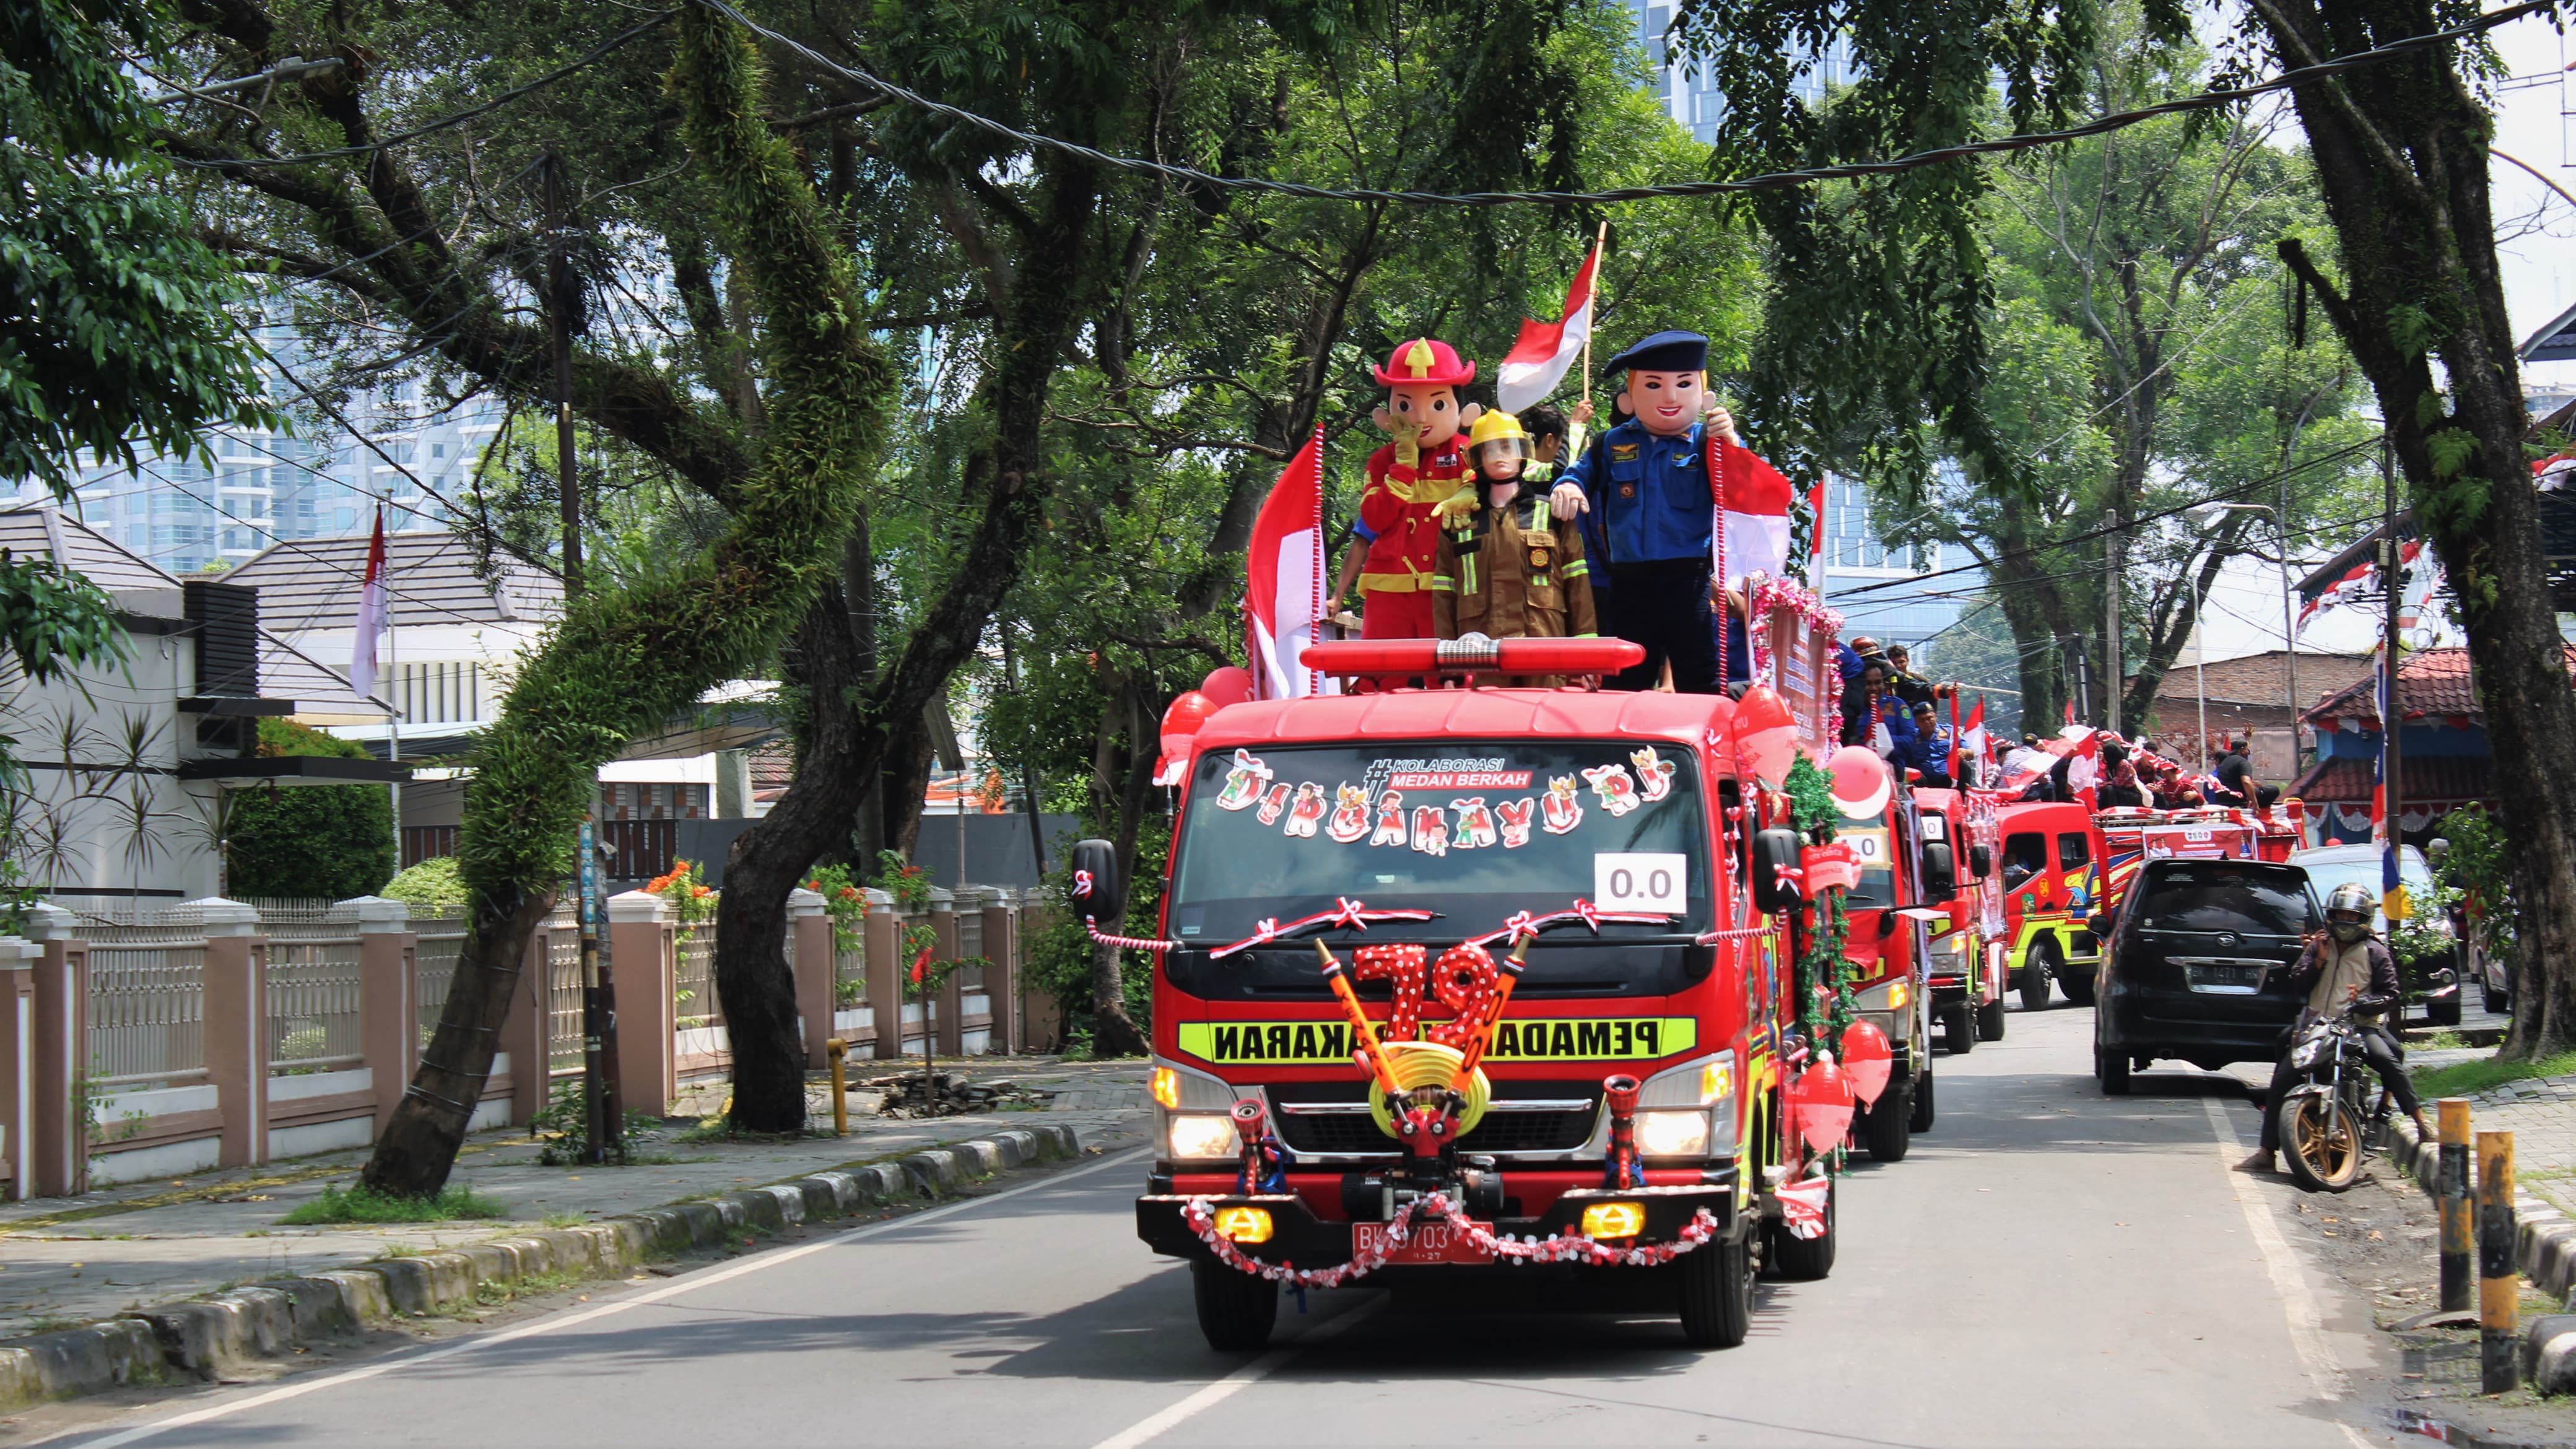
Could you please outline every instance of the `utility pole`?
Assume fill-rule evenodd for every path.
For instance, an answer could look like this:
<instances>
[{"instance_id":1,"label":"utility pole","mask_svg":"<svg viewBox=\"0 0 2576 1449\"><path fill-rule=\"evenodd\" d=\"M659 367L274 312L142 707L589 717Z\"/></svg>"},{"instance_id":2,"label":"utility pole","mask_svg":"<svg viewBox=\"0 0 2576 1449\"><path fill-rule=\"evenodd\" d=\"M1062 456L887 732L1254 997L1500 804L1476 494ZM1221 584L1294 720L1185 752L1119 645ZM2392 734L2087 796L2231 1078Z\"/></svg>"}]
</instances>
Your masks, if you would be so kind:
<instances>
[{"instance_id":1,"label":"utility pole","mask_svg":"<svg viewBox=\"0 0 2576 1449\"><path fill-rule=\"evenodd\" d=\"M2115 506L2110 530L2105 541L2105 628L2103 652L2103 687L2105 727L2116 734L2121 733L2121 557L2123 540L2122 521Z\"/></svg>"},{"instance_id":2,"label":"utility pole","mask_svg":"<svg viewBox=\"0 0 2576 1449\"><path fill-rule=\"evenodd\" d=\"M2383 795L2388 847L2402 856L2401 706L2398 697L2400 619L2404 587L2401 571L2402 550L2397 530L2398 486L2393 463L2393 440L2384 433L2382 451L2384 504L2382 581L2386 589L2385 638L2387 681L2382 714L2383 760Z\"/></svg>"},{"instance_id":3,"label":"utility pole","mask_svg":"<svg viewBox=\"0 0 2576 1449\"><path fill-rule=\"evenodd\" d=\"M2283 595L2285 626L2285 670L2290 712L2289 727L2291 754L2291 779L2295 781L2303 774L2303 755L2300 718L2301 700L2297 686L2296 653L2297 628L2288 558L2290 543L2287 530L2289 499L2287 472L2285 468L2279 485L2278 502L2274 514L2279 540L2279 569Z\"/></svg>"},{"instance_id":4,"label":"utility pole","mask_svg":"<svg viewBox=\"0 0 2576 1449\"><path fill-rule=\"evenodd\" d=\"M576 474L576 452L572 415L572 371L569 316L572 288L562 213L563 160L559 153L549 153L543 166L543 194L548 237L546 310L550 326L558 441L558 473L563 536L562 569L566 598L578 597L583 585L580 500Z\"/></svg>"},{"instance_id":5,"label":"utility pole","mask_svg":"<svg viewBox=\"0 0 2576 1449\"><path fill-rule=\"evenodd\" d=\"M2060 641L2064 659L2064 672L2074 713L2080 721L2092 719L2092 678L2083 638L2079 633L2062 636Z\"/></svg>"}]
</instances>

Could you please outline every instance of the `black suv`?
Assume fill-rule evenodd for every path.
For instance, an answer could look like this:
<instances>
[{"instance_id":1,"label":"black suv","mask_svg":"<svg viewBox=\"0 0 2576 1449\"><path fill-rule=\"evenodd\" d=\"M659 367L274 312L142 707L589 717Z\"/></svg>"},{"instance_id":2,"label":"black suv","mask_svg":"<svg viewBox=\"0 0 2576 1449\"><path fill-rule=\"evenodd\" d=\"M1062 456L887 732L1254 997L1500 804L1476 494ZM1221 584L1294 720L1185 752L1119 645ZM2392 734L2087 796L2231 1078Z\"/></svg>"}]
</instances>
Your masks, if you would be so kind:
<instances>
[{"instance_id":1,"label":"black suv","mask_svg":"<svg viewBox=\"0 0 2576 1449\"><path fill-rule=\"evenodd\" d=\"M2104 941L2096 1022L2095 1069L2105 1095L2126 1093L2132 1069L2175 1058L2212 1071L2234 1062L2275 1060L2282 1029L2295 1018L2303 998L2285 985L2285 978L2321 918L2302 867L2249 860L2157 860L2144 865L2113 920L2095 916L2093 928Z\"/></svg>"}]
</instances>

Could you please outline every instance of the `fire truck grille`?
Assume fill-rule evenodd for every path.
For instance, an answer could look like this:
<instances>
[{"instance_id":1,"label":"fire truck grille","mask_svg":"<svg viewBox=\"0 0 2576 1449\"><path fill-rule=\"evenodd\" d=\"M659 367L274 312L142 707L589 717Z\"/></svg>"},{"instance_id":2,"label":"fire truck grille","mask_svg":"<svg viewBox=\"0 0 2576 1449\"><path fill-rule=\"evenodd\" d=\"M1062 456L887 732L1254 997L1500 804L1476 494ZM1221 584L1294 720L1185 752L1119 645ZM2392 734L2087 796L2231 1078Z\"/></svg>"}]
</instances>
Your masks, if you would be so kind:
<instances>
[{"instance_id":1,"label":"fire truck grille","mask_svg":"<svg viewBox=\"0 0 2576 1449\"><path fill-rule=\"evenodd\" d=\"M1463 1152L1500 1154L1566 1151L1583 1146L1593 1134L1595 1112L1538 1111L1489 1111L1474 1130L1459 1140ZM1370 1116L1355 1114L1315 1115L1285 1114L1276 1119L1282 1139L1292 1152L1307 1155L1340 1155L1390 1153L1398 1150L1395 1141L1379 1130Z\"/></svg>"}]
</instances>

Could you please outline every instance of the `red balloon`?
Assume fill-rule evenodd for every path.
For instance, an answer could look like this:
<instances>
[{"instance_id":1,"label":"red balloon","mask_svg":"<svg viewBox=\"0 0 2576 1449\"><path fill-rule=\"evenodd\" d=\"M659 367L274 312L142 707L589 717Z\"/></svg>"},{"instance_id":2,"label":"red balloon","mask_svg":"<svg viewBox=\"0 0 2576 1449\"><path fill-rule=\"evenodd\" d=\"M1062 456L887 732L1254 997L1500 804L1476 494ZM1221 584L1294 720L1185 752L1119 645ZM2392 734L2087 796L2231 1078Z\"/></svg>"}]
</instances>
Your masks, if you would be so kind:
<instances>
[{"instance_id":1,"label":"red balloon","mask_svg":"<svg viewBox=\"0 0 2576 1449\"><path fill-rule=\"evenodd\" d=\"M1202 691L1187 691L1178 696L1167 709L1159 732L1167 741L1176 736L1185 738L1195 735L1205 722L1217 712L1220 706Z\"/></svg>"},{"instance_id":2,"label":"red balloon","mask_svg":"<svg viewBox=\"0 0 2576 1449\"><path fill-rule=\"evenodd\" d=\"M1858 819L1873 819L1883 811L1892 792L1892 779L1884 762L1870 749L1860 746L1845 746L1834 752L1826 766L1832 796L1846 816Z\"/></svg>"},{"instance_id":3,"label":"red balloon","mask_svg":"<svg viewBox=\"0 0 2576 1449\"><path fill-rule=\"evenodd\" d=\"M1844 1032L1841 1045L1847 1076L1855 1094L1864 1104L1874 1104L1886 1087L1892 1070L1892 1048L1888 1037L1877 1025L1865 1020L1855 1020Z\"/></svg>"},{"instance_id":4,"label":"red balloon","mask_svg":"<svg viewBox=\"0 0 2576 1449\"><path fill-rule=\"evenodd\" d=\"M1198 692L1219 707L1251 701L1253 695L1253 679L1247 670L1236 666L1224 666L1211 671L1204 680Z\"/></svg>"},{"instance_id":5,"label":"red balloon","mask_svg":"<svg viewBox=\"0 0 2576 1449\"><path fill-rule=\"evenodd\" d=\"M1812 1151L1825 1152L1845 1141L1855 1105L1850 1081L1828 1056L1805 1068L1785 1093L1794 1111L1799 1132Z\"/></svg>"}]
</instances>

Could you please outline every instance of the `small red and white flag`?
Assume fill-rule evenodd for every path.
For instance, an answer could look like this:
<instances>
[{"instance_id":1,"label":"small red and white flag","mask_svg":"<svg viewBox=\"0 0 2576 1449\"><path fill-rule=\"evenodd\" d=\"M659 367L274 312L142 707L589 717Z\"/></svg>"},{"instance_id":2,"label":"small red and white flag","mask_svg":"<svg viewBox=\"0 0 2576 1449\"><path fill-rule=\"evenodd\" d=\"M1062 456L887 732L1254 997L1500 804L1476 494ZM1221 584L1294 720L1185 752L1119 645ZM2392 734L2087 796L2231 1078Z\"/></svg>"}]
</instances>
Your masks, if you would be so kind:
<instances>
[{"instance_id":1,"label":"small red and white flag","mask_svg":"<svg viewBox=\"0 0 2576 1449\"><path fill-rule=\"evenodd\" d=\"M358 605L349 676L353 691L361 697L373 694L379 669L378 656L379 641L386 628L388 605L386 574L387 551L381 506L377 508Z\"/></svg>"},{"instance_id":2,"label":"small red and white flag","mask_svg":"<svg viewBox=\"0 0 2576 1449\"><path fill-rule=\"evenodd\" d=\"M1822 559L1825 550L1826 526L1827 486L1822 478L1808 489L1808 499L1811 517L1811 538L1810 555L1812 559Z\"/></svg>"},{"instance_id":3,"label":"small red and white flag","mask_svg":"<svg viewBox=\"0 0 2576 1449\"><path fill-rule=\"evenodd\" d=\"M1984 723L1985 702L1981 696L1963 718L1955 744L1960 754L1967 760L1977 762L1978 774L1981 779L1988 749L1988 732Z\"/></svg>"},{"instance_id":4,"label":"small red and white flag","mask_svg":"<svg viewBox=\"0 0 2576 1449\"><path fill-rule=\"evenodd\" d=\"M1789 480L1765 460L1744 447L1712 440L1717 467L1723 471L1723 569L1729 585L1757 572L1777 578L1783 573L1790 548L1792 503L1796 492Z\"/></svg>"},{"instance_id":5,"label":"small red and white flag","mask_svg":"<svg viewBox=\"0 0 2576 1449\"><path fill-rule=\"evenodd\" d=\"M1256 699L1284 699L1338 692L1337 682L1323 678L1300 662L1303 649L1314 640L1326 597L1321 474L1322 432L1320 427L1285 467L1255 522L1248 551L1245 611L1246 644Z\"/></svg>"},{"instance_id":6,"label":"small red and white flag","mask_svg":"<svg viewBox=\"0 0 2576 1449\"><path fill-rule=\"evenodd\" d=\"M1551 395L1582 351L1592 329L1595 276L1601 248L1597 242L1570 285L1559 322L1551 324L1525 318L1516 343L1498 367L1496 388L1497 404L1502 411L1516 414Z\"/></svg>"}]
</instances>

